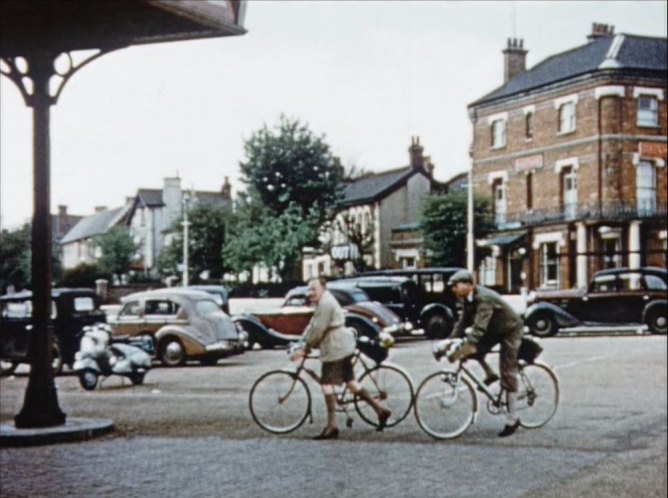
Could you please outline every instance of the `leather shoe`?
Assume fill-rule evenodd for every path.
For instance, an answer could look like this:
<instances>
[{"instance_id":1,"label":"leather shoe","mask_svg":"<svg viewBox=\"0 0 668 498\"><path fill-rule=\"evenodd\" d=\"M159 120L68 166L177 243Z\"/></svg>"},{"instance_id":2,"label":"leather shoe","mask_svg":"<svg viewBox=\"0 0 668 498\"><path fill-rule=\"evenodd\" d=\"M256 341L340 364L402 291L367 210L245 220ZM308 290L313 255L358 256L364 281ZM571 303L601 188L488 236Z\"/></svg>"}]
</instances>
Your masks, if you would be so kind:
<instances>
[{"instance_id":1,"label":"leather shoe","mask_svg":"<svg viewBox=\"0 0 668 498\"><path fill-rule=\"evenodd\" d=\"M498 432L498 437L506 437L510 436L515 433L515 431L519 428L520 424L518 419L514 424L510 425L505 425L503 429L499 434Z\"/></svg>"},{"instance_id":2,"label":"leather shoe","mask_svg":"<svg viewBox=\"0 0 668 498\"><path fill-rule=\"evenodd\" d=\"M321 440L334 439L338 439L339 433L338 427L333 429L329 430L326 427L320 434L314 437L313 436L313 440Z\"/></svg>"},{"instance_id":3,"label":"leather shoe","mask_svg":"<svg viewBox=\"0 0 668 498\"><path fill-rule=\"evenodd\" d=\"M385 410L378 415L378 425L376 429L378 431L383 431L387 424L387 421L391 415L391 411L389 410Z\"/></svg>"}]
</instances>

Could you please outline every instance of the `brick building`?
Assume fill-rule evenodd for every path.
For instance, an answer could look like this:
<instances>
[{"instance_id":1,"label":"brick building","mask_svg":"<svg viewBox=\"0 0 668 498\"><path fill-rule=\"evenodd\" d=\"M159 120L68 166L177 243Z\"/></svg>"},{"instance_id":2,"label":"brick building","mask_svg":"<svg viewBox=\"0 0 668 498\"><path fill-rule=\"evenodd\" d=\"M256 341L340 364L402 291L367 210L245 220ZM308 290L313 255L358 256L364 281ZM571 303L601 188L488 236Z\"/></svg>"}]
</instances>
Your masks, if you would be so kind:
<instances>
[{"instance_id":1,"label":"brick building","mask_svg":"<svg viewBox=\"0 0 668 498\"><path fill-rule=\"evenodd\" d=\"M504 52L505 84L467 106L473 124L472 165L475 193L492 197L497 232L486 240L478 242L478 249L487 256L478 271L481 283L516 293L522 286L530 288L567 288L584 286L595 270L608 267L652 265L666 267L666 88L667 84L666 39L614 33L614 28L601 24L595 24L586 44L548 58L529 70L525 68L526 52L522 40L510 39Z\"/></svg>"}]
</instances>

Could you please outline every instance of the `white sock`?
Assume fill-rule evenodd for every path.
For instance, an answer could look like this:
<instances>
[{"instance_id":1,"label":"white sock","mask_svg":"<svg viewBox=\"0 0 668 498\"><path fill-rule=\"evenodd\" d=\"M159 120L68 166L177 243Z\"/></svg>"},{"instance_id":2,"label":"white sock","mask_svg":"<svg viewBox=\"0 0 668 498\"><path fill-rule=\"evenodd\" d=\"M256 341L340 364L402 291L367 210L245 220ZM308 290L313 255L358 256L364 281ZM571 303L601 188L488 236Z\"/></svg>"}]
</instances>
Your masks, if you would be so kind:
<instances>
[{"instance_id":1,"label":"white sock","mask_svg":"<svg viewBox=\"0 0 668 498\"><path fill-rule=\"evenodd\" d=\"M517 392L507 392L507 424L512 425L516 423L518 419L517 412Z\"/></svg>"}]
</instances>

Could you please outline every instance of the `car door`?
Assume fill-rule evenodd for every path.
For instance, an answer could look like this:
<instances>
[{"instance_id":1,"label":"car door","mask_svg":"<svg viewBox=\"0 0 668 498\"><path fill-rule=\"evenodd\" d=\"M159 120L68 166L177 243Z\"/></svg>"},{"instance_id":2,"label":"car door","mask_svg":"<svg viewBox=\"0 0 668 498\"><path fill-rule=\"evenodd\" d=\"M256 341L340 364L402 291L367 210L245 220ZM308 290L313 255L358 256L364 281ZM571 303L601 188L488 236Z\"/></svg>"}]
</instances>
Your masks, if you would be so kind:
<instances>
[{"instance_id":1,"label":"car door","mask_svg":"<svg viewBox=\"0 0 668 498\"><path fill-rule=\"evenodd\" d=\"M618 284L616 274L604 274L595 276L590 285L587 291L582 297L570 299L566 306L566 310L581 321L591 323L608 323L618 321L615 311L610 309L610 303L618 298L618 294L617 288Z\"/></svg>"},{"instance_id":2,"label":"car door","mask_svg":"<svg viewBox=\"0 0 668 498\"><path fill-rule=\"evenodd\" d=\"M113 336L122 336L126 335L133 336L138 335L141 331L141 327L143 323L143 303L139 300L133 300L125 303L116 318L113 328Z\"/></svg>"}]
</instances>

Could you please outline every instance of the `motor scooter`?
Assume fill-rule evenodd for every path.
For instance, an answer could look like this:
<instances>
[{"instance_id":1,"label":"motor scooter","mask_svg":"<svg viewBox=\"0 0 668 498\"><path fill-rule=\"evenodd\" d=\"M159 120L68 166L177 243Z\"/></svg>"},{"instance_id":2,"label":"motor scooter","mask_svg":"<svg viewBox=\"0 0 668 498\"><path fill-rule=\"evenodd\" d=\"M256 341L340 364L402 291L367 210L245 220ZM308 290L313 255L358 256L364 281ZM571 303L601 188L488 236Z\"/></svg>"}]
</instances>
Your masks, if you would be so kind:
<instances>
[{"instance_id":1,"label":"motor scooter","mask_svg":"<svg viewBox=\"0 0 668 498\"><path fill-rule=\"evenodd\" d=\"M79 378L80 384L85 390L93 390L97 387L100 376L118 375L128 377L134 385L141 385L147 372L151 367L151 357L147 351L151 351L153 347L152 339L148 337L114 339L112 343L112 327L104 322L93 325L84 327L79 351L75 353L75 361L73 367Z\"/></svg>"}]
</instances>

